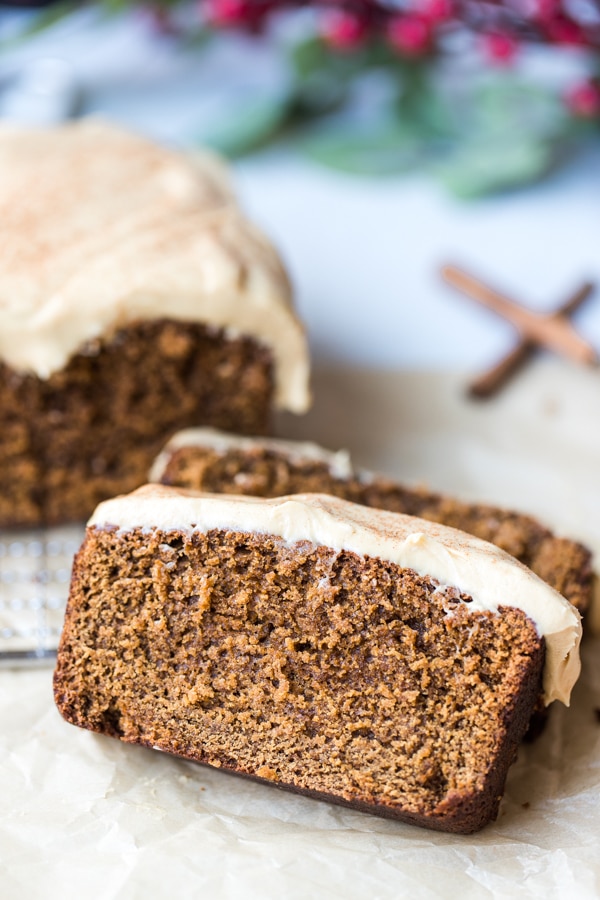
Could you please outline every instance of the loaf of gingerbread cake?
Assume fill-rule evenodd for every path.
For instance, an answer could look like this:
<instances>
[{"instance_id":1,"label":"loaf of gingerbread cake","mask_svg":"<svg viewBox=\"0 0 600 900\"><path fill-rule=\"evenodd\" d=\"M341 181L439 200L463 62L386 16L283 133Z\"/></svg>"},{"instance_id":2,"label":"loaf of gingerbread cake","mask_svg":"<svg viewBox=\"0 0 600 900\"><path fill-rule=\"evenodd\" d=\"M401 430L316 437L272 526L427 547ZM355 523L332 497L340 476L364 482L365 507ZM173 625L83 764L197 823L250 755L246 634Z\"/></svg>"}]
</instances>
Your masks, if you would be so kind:
<instances>
[{"instance_id":1,"label":"loaf of gingerbread cake","mask_svg":"<svg viewBox=\"0 0 600 900\"><path fill-rule=\"evenodd\" d=\"M365 507L325 495L306 494L272 500L205 494L152 485L100 505L91 519L75 564L54 679L55 700L65 719L78 726L320 799L439 830L470 834L496 817L508 772L541 689L546 700L566 701L579 670L580 617L571 604L517 561L489 543L431 522Z\"/></svg>"},{"instance_id":2,"label":"loaf of gingerbread cake","mask_svg":"<svg viewBox=\"0 0 600 900\"><path fill-rule=\"evenodd\" d=\"M419 487L408 487L367 471L354 469L346 450L334 453L311 443L249 437L229 434L210 428L186 429L172 437L155 462L150 473L150 480L174 486L207 492L273 497L302 492L323 492L367 506L419 517L464 531L495 544L522 562L576 606L581 614L585 614L591 602L594 578L590 551L578 542L556 536L545 526L527 515L482 504L469 503Z\"/></svg>"},{"instance_id":3,"label":"loaf of gingerbread cake","mask_svg":"<svg viewBox=\"0 0 600 900\"><path fill-rule=\"evenodd\" d=\"M273 407L303 412L308 406L308 358L304 333L293 311L288 280L274 248L241 214L221 164L210 155L190 155L164 148L94 119L46 130L0 125L0 526L49 524L87 518L100 500L144 483L149 465L168 436L184 426L204 424L249 433L268 433Z\"/></svg>"}]
</instances>

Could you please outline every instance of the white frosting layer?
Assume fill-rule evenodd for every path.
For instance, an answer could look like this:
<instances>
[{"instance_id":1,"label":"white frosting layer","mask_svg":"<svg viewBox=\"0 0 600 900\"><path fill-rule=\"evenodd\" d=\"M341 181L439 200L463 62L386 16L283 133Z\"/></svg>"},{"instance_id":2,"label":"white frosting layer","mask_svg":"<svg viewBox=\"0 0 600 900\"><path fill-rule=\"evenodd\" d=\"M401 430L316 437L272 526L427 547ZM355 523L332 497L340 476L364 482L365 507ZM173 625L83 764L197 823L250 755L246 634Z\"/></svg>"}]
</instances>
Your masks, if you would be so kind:
<instances>
[{"instance_id":1,"label":"white frosting layer","mask_svg":"<svg viewBox=\"0 0 600 900\"><path fill-rule=\"evenodd\" d=\"M234 200L222 165L209 154L191 156L162 147L93 119L55 129L33 130L7 125L0 126L0 358L14 369L47 378L60 369L87 342L138 320L162 318L200 322L252 337L271 349L275 362L276 405L301 413L309 406L307 345L304 332L294 313L287 276L273 247L242 215Z\"/></svg>"},{"instance_id":2,"label":"white frosting layer","mask_svg":"<svg viewBox=\"0 0 600 900\"><path fill-rule=\"evenodd\" d=\"M250 451L254 449L262 449L278 453L291 461L300 462L317 462L326 464L332 475L339 478L350 478L353 473L349 452L345 450L335 452L327 450L314 443L259 437L242 436L206 427L180 430L170 439L156 459L149 474L149 481L156 482L160 481L172 456L177 450L188 447L203 447L214 451L218 454L224 454L231 450Z\"/></svg>"},{"instance_id":3,"label":"white frosting layer","mask_svg":"<svg viewBox=\"0 0 600 900\"><path fill-rule=\"evenodd\" d=\"M436 579L441 585L456 587L474 598L468 609L475 611L497 611L500 606L511 606L522 610L534 623L546 642L546 662L544 674L544 696L547 704L557 699L568 705L571 690L581 670L578 649L581 636L580 615L572 605L522 564L495 546L457 530L416 518L364 507L324 495L302 494L269 500L250 497L202 494L156 485L147 485L132 493L100 504L87 525L102 527L112 525L126 531L136 527L169 531L175 529L204 532L215 529L275 535L289 543L303 541L386 560Z\"/></svg>"}]
</instances>

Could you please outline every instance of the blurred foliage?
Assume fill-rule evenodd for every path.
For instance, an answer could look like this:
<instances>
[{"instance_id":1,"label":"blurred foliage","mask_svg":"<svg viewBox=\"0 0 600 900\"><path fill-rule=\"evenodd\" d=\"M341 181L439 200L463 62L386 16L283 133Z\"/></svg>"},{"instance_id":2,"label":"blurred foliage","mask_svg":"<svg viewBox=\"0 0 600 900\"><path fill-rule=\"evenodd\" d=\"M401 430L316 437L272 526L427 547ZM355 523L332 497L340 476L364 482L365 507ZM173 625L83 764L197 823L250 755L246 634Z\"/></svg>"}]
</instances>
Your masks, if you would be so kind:
<instances>
[{"instance_id":1,"label":"blurred foliage","mask_svg":"<svg viewBox=\"0 0 600 900\"><path fill-rule=\"evenodd\" d=\"M277 138L291 138L307 157L333 169L364 176L387 176L414 170L426 170L456 195L466 199L535 182L553 169L582 137L593 131L594 123L585 123L573 115L555 92L524 80L513 72L484 70L467 79L449 80L427 61L398 61L397 57L385 70L392 80L389 98L375 117L346 114L356 82L369 68L380 68L382 56L362 50L341 57L316 38L311 38L295 47L292 57L295 75L290 90L270 97L247 98L220 127L220 134L204 135L208 143L231 156L247 153Z\"/></svg>"},{"instance_id":2,"label":"blurred foliage","mask_svg":"<svg viewBox=\"0 0 600 900\"><path fill-rule=\"evenodd\" d=\"M414 0L406 9L437 10L435 19L386 7L385 19L381 18L383 6L360 1L349 14L347 4L331 1L320 6L339 7L338 17L287 46L291 74L289 83L265 94L250 89L233 98L198 138L231 158L251 152L274 140L292 141L309 158L334 169L363 176L387 176L414 170L425 170L458 197L471 198L497 191L515 188L543 177L600 125L600 79L593 69L598 65L598 49L589 36L574 32L558 3L541 23L549 33L546 42L578 47L590 60L590 76L564 97L554 89L526 81L506 65L523 38L514 20L513 4L498 1L495 8L511 12L510 31L489 34L488 61L502 62L502 66L481 65L468 72L447 74L453 63L439 36L455 27L460 6L456 0ZM271 0L199 0L196 15L183 26L177 24L181 0L160 0L141 4L157 33L178 39L188 51L199 50L218 36L220 26L262 31L263 22L279 5L296 6L293 0L279 4ZM81 4L59 1L33 16L25 36L49 26ZM384 100L373 111L356 102L366 78L372 76L385 80ZM132 0L100 0L99 7L112 16L134 7ZM563 32L551 32L558 22ZM548 52L562 52L562 45Z\"/></svg>"}]
</instances>

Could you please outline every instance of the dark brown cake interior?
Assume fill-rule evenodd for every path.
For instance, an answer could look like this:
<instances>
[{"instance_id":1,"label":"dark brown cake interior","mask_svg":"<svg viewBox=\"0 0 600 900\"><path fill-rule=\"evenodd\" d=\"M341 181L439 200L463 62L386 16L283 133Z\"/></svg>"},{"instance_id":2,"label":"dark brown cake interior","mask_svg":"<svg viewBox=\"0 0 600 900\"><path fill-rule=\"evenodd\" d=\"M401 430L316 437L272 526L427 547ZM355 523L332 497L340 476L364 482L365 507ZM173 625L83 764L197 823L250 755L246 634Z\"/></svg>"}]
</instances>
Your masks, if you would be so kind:
<instances>
[{"instance_id":1,"label":"dark brown cake interior","mask_svg":"<svg viewBox=\"0 0 600 900\"><path fill-rule=\"evenodd\" d=\"M260 446L244 450L232 448L223 452L200 446L188 446L175 450L161 479L164 484L207 492L243 494L265 497L275 497L295 493L322 492L371 507L412 515L462 530L495 544L522 562L572 603L584 614L592 601L593 579L590 551L579 543L554 536L548 529L529 516L487 505L467 503L423 489L405 487L388 479L377 477L365 482L355 475L345 478L335 476L325 462L288 457L279 452Z\"/></svg>"},{"instance_id":2,"label":"dark brown cake interior","mask_svg":"<svg viewBox=\"0 0 600 900\"><path fill-rule=\"evenodd\" d=\"M467 833L482 827L496 816L507 773L541 687L543 644L532 622L519 610L504 607L499 614L469 612L469 598L454 591L436 591L436 582L393 564L309 544L288 545L267 536L214 531L207 534L122 532L90 528L76 562L55 677L55 698L63 717L77 725L322 798L438 829Z\"/></svg>"},{"instance_id":3,"label":"dark brown cake interior","mask_svg":"<svg viewBox=\"0 0 600 900\"><path fill-rule=\"evenodd\" d=\"M202 423L247 433L268 432L273 389L271 352L249 338L228 339L224 332L202 325L161 320L133 325L114 334L110 339L88 343L64 368L46 380L19 374L0 363L0 527L49 524L87 519L99 501L130 490L145 482L150 464L166 439L177 429Z\"/></svg>"}]
</instances>

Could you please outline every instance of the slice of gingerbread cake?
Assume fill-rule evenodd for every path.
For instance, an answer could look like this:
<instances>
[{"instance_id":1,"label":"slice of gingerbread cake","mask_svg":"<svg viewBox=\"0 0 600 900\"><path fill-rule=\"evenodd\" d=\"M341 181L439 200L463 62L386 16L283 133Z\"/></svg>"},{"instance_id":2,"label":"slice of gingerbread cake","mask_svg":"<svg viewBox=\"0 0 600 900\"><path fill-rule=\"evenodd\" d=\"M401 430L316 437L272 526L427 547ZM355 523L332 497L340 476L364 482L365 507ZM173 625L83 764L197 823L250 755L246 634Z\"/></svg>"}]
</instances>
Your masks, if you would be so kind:
<instances>
[{"instance_id":1,"label":"slice of gingerbread cake","mask_svg":"<svg viewBox=\"0 0 600 900\"><path fill-rule=\"evenodd\" d=\"M580 617L572 605L520 563L489 543L431 522L365 507L329 496L308 494L276 499L206 495L152 484L100 505L91 519L75 564L54 679L55 700L64 718L79 726L321 799L440 830L469 834L496 818L508 771L541 690L547 703L557 699L566 703L579 671Z\"/></svg>"},{"instance_id":2,"label":"slice of gingerbread cake","mask_svg":"<svg viewBox=\"0 0 600 900\"><path fill-rule=\"evenodd\" d=\"M583 616L591 603L594 579L591 552L578 542L557 536L542 524L530 516L484 504L466 502L422 488L408 487L371 472L354 469L347 451L332 452L311 443L239 436L208 428L186 429L173 436L156 460L150 474L150 481L201 491L272 497L301 492L323 492L370 507L416 516L467 532L496 545L518 559L570 601Z\"/></svg>"},{"instance_id":3,"label":"slice of gingerbread cake","mask_svg":"<svg viewBox=\"0 0 600 900\"><path fill-rule=\"evenodd\" d=\"M202 424L249 433L268 433L274 407L303 413L309 404L307 343L294 309L288 279L275 248L242 214L222 164L211 155L166 148L98 120L83 120L55 128L36 129L0 124L0 527L86 520L100 500L144 484L149 466L166 439L179 428Z\"/></svg>"}]
</instances>

